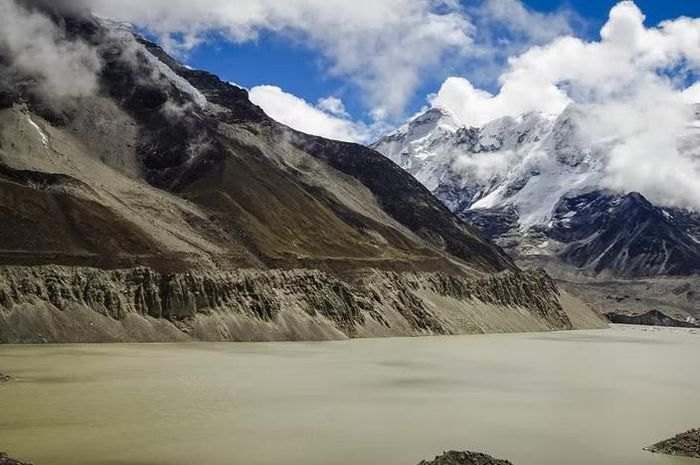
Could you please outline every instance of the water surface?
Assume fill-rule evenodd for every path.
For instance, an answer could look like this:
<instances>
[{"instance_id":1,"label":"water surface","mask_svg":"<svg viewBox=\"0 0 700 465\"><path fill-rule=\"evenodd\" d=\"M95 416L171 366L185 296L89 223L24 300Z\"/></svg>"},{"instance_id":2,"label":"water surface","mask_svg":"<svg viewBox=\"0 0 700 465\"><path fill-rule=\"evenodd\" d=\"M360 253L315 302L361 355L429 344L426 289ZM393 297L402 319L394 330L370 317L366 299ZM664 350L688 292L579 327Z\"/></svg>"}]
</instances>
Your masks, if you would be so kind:
<instances>
[{"instance_id":1,"label":"water surface","mask_svg":"<svg viewBox=\"0 0 700 465\"><path fill-rule=\"evenodd\" d=\"M690 465L699 462L644 453L642 447L700 424L698 355L700 351L700 335L686 331L648 330L617 327L610 330L532 334L366 340L322 343L0 346L0 370L18 377L18 381L0 386L0 449L39 465L324 465L415 465L419 460L449 449L482 451L511 460L516 465Z\"/></svg>"}]
</instances>

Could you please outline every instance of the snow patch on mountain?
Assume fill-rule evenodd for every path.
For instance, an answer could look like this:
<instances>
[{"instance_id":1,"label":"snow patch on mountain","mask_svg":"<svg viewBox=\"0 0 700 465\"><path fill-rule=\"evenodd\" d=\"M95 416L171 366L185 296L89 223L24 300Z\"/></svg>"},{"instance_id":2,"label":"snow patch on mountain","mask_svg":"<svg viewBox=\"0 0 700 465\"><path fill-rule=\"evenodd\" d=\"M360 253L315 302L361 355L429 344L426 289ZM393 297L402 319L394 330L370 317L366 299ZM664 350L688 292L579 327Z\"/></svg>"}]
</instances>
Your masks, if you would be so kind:
<instances>
[{"instance_id":1,"label":"snow patch on mountain","mask_svg":"<svg viewBox=\"0 0 700 465\"><path fill-rule=\"evenodd\" d=\"M26 117L29 124L33 127L40 137L42 142L42 144L45 148L49 148L49 139L47 135L46 134L36 122L27 113Z\"/></svg>"}]
</instances>

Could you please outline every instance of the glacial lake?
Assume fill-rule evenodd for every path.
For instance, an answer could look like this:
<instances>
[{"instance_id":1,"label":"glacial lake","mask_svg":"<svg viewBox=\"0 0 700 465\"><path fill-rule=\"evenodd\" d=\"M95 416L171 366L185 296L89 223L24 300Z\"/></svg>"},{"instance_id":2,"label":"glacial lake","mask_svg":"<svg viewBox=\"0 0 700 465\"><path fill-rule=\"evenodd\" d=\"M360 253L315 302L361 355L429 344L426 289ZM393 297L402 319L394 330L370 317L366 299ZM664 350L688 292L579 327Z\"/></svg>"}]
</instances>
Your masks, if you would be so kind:
<instances>
[{"instance_id":1,"label":"glacial lake","mask_svg":"<svg viewBox=\"0 0 700 465\"><path fill-rule=\"evenodd\" d=\"M304 343L0 346L0 371L16 376L16 381L0 386L0 449L19 459L47 465L411 465L449 449L482 451L520 465L602 465L695 464L699 461L654 455L641 448L700 424L700 335L690 331L616 326L609 330L527 334L363 340L322 343Z\"/></svg>"}]
</instances>

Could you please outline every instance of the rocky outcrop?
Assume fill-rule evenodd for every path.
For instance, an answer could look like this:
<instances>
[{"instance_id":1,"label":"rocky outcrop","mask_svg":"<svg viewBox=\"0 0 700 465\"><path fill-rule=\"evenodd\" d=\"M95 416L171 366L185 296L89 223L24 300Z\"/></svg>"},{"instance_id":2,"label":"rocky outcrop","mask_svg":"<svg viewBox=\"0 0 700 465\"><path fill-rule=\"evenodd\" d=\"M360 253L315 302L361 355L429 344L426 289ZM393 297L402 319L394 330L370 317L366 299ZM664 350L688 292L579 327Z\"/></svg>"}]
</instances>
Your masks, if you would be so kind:
<instances>
[{"instance_id":1,"label":"rocky outcrop","mask_svg":"<svg viewBox=\"0 0 700 465\"><path fill-rule=\"evenodd\" d=\"M606 316L612 323L651 326L677 327L686 328L700 328L700 326L687 321L683 321L672 318L657 310L653 310L640 315L630 315L614 313L607 313Z\"/></svg>"},{"instance_id":2,"label":"rocky outcrop","mask_svg":"<svg viewBox=\"0 0 700 465\"><path fill-rule=\"evenodd\" d=\"M27 462L21 462L16 460L9 457L6 453L0 452L0 465L32 465L31 463Z\"/></svg>"},{"instance_id":3,"label":"rocky outcrop","mask_svg":"<svg viewBox=\"0 0 700 465\"><path fill-rule=\"evenodd\" d=\"M51 342L186 340L190 339L220 341L260 340L333 339L353 337L478 333L512 331L574 329L582 325L573 323L554 282L544 272L509 272L473 279L436 273L403 273L365 270L339 276L316 270L240 270L228 272L193 271L182 273L161 274L147 268L139 268L107 271L89 268L47 266L43 267L8 267L0 269L0 342Z\"/></svg>"},{"instance_id":4,"label":"rocky outcrop","mask_svg":"<svg viewBox=\"0 0 700 465\"><path fill-rule=\"evenodd\" d=\"M436 457L433 461L422 461L417 465L513 465L510 461L497 459L485 454L473 452L465 452L449 451L440 456Z\"/></svg>"},{"instance_id":5,"label":"rocky outcrop","mask_svg":"<svg viewBox=\"0 0 700 465\"><path fill-rule=\"evenodd\" d=\"M700 458L700 429L695 429L679 434L672 438L661 442L647 448L646 450L657 453L695 458Z\"/></svg>"}]
</instances>

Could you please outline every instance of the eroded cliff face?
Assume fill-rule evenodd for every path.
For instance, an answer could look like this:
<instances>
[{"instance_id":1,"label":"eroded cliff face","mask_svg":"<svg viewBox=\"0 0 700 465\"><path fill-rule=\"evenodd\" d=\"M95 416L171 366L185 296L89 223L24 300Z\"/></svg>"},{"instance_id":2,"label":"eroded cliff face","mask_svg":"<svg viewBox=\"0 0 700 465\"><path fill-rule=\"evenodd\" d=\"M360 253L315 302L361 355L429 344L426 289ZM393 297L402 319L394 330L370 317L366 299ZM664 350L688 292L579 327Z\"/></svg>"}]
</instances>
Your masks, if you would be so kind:
<instances>
[{"instance_id":1,"label":"eroded cliff face","mask_svg":"<svg viewBox=\"0 0 700 465\"><path fill-rule=\"evenodd\" d=\"M400 273L366 270L339 276L316 270L241 270L230 272L193 271L184 273L161 274L147 268L106 271L90 268L46 266L42 267L7 267L0 270L0 343L36 342L177 341L327 340L355 337L431 335L538 330L555 330L605 326L604 322L586 308L569 305L548 275L538 272L509 272L476 279L433 273ZM585 314L587 323L581 323L581 313Z\"/></svg>"}]
</instances>

